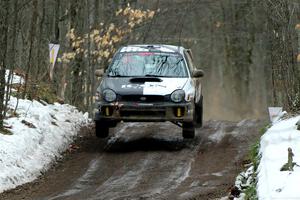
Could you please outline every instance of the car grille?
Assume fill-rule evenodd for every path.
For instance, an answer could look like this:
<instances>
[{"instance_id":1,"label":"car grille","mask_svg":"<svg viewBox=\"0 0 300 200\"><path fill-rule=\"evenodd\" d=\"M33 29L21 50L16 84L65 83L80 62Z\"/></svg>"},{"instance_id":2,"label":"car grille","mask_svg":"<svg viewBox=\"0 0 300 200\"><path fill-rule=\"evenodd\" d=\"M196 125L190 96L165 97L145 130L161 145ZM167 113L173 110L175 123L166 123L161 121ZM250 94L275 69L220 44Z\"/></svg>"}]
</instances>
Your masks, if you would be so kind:
<instances>
[{"instance_id":1,"label":"car grille","mask_svg":"<svg viewBox=\"0 0 300 200\"><path fill-rule=\"evenodd\" d=\"M136 102L162 102L166 100L165 96L159 95L124 95L119 98L123 101Z\"/></svg>"},{"instance_id":2,"label":"car grille","mask_svg":"<svg viewBox=\"0 0 300 200\"><path fill-rule=\"evenodd\" d=\"M139 116L159 116L164 117L166 114L166 110L165 108L161 108L145 107L131 108L133 107L122 107L119 112L120 112L120 116L126 117Z\"/></svg>"},{"instance_id":3,"label":"car grille","mask_svg":"<svg viewBox=\"0 0 300 200\"><path fill-rule=\"evenodd\" d=\"M122 117L139 116L161 116L161 117L165 116L166 112L164 111L147 111L131 110L122 110L121 109L120 114Z\"/></svg>"}]
</instances>

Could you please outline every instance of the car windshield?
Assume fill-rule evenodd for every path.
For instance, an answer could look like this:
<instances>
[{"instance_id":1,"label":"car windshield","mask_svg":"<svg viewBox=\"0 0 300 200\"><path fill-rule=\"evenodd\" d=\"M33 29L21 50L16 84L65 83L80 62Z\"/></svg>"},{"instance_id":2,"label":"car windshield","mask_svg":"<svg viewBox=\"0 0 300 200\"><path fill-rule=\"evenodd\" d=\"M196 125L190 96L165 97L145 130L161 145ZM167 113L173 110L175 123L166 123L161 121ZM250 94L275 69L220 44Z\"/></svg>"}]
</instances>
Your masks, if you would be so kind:
<instances>
[{"instance_id":1,"label":"car windshield","mask_svg":"<svg viewBox=\"0 0 300 200\"><path fill-rule=\"evenodd\" d=\"M108 69L108 76L137 76L170 77L187 77L188 75L186 67L183 58L180 54L169 53L155 52L125 52L123 53L118 53L114 58L112 63Z\"/></svg>"}]
</instances>

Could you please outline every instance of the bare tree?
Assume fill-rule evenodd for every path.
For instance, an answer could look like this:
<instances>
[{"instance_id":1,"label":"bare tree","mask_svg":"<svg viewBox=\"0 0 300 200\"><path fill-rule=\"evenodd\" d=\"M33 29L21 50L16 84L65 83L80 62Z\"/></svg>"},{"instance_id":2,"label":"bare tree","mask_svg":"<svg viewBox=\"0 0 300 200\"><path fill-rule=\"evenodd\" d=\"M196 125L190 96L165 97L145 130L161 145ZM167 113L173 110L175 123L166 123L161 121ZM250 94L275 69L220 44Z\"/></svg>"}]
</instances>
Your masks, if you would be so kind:
<instances>
[{"instance_id":1,"label":"bare tree","mask_svg":"<svg viewBox=\"0 0 300 200\"><path fill-rule=\"evenodd\" d=\"M2 130L3 129L4 111L6 109L3 104L4 100L5 92L5 80L6 64L7 44L8 23L8 21L9 1L8 0L4 0L0 2L0 12L3 13L0 17L0 130Z\"/></svg>"}]
</instances>

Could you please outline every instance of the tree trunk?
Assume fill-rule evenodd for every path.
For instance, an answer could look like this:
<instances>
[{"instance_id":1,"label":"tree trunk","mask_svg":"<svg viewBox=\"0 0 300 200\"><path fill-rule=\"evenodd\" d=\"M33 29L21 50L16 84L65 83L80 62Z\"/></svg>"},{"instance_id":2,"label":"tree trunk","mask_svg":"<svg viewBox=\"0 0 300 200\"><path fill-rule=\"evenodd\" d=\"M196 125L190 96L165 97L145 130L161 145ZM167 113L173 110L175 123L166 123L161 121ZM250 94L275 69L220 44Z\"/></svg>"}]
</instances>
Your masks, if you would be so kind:
<instances>
[{"instance_id":1,"label":"tree trunk","mask_svg":"<svg viewBox=\"0 0 300 200\"><path fill-rule=\"evenodd\" d=\"M18 12L14 12L13 24L12 31L12 44L11 54L9 58L10 59L10 63L11 65L9 69L9 73L7 83L8 83L6 89L5 104L5 108L7 107L8 103L9 99L10 101L11 88L10 84L11 80L12 77L13 79L13 74L15 67L16 62L15 61L16 42L17 38L17 26L18 16ZM13 9L14 11L17 10L18 4L18 0L14 0L14 4ZM4 117L6 114L6 109L4 111Z\"/></svg>"},{"instance_id":2,"label":"tree trunk","mask_svg":"<svg viewBox=\"0 0 300 200\"><path fill-rule=\"evenodd\" d=\"M5 117L4 114L4 110L6 109L3 103L4 102L5 90L5 79L6 63L7 43L8 22L8 15L9 1L7 0L3 0L0 4L0 9L1 13L3 13L0 17L0 130L3 129L3 121Z\"/></svg>"},{"instance_id":3,"label":"tree trunk","mask_svg":"<svg viewBox=\"0 0 300 200\"><path fill-rule=\"evenodd\" d=\"M293 18L287 1L276 0L271 3L266 2L266 7L268 11L268 30L270 41L269 40L270 45L269 48L271 65L272 67L272 74L273 92L274 106L283 105L286 110L292 110L294 106L294 101L299 90L299 74L295 60L295 55L296 53L293 47L293 33L294 25L292 20Z\"/></svg>"},{"instance_id":4,"label":"tree trunk","mask_svg":"<svg viewBox=\"0 0 300 200\"><path fill-rule=\"evenodd\" d=\"M37 0L33 0L33 9L31 21L31 25L29 37L30 44L29 49L29 51L26 71L25 76L25 82L24 89L22 97L24 99L27 93L28 87L30 88L30 91L32 87L32 85L27 86L29 85L27 84L31 84L33 83L29 83L29 78L31 71L32 66L33 68L32 55L33 49L36 32L35 27L36 29L36 24L38 15L38 11L37 8L38 2ZM31 92L31 90L30 92L29 90L29 95Z\"/></svg>"}]
</instances>

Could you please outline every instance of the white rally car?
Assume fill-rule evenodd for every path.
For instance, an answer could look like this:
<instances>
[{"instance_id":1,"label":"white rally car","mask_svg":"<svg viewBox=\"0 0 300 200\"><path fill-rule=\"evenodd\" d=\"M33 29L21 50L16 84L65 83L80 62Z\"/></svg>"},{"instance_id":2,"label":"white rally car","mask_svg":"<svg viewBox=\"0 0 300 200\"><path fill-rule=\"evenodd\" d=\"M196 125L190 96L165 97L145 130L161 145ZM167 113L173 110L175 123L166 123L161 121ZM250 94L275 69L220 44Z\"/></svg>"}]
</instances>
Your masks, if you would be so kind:
<instances>
[{"instance_id":1,"label":"white rally car","mask_svg":"<svg viewBox=\"0 0 300 200\"><path fill-rule=\"evenodd\" d=\"M153 122L170 121L182 127L182 134L184 138L193 138L195 135L195 127L201 127L203 116L203 97L199 78L203 76L203 71L195 68L191 51L180 46L164 45L129 45L120 48L116 53L106 71L96 70L96 76L102 76L102 81L97 89L96 98L96 106L94 119L96 128L96 136L103 138L108 136L110 127L115 127L119 121L130 122Z\"/></svg>"}]
</instances>

